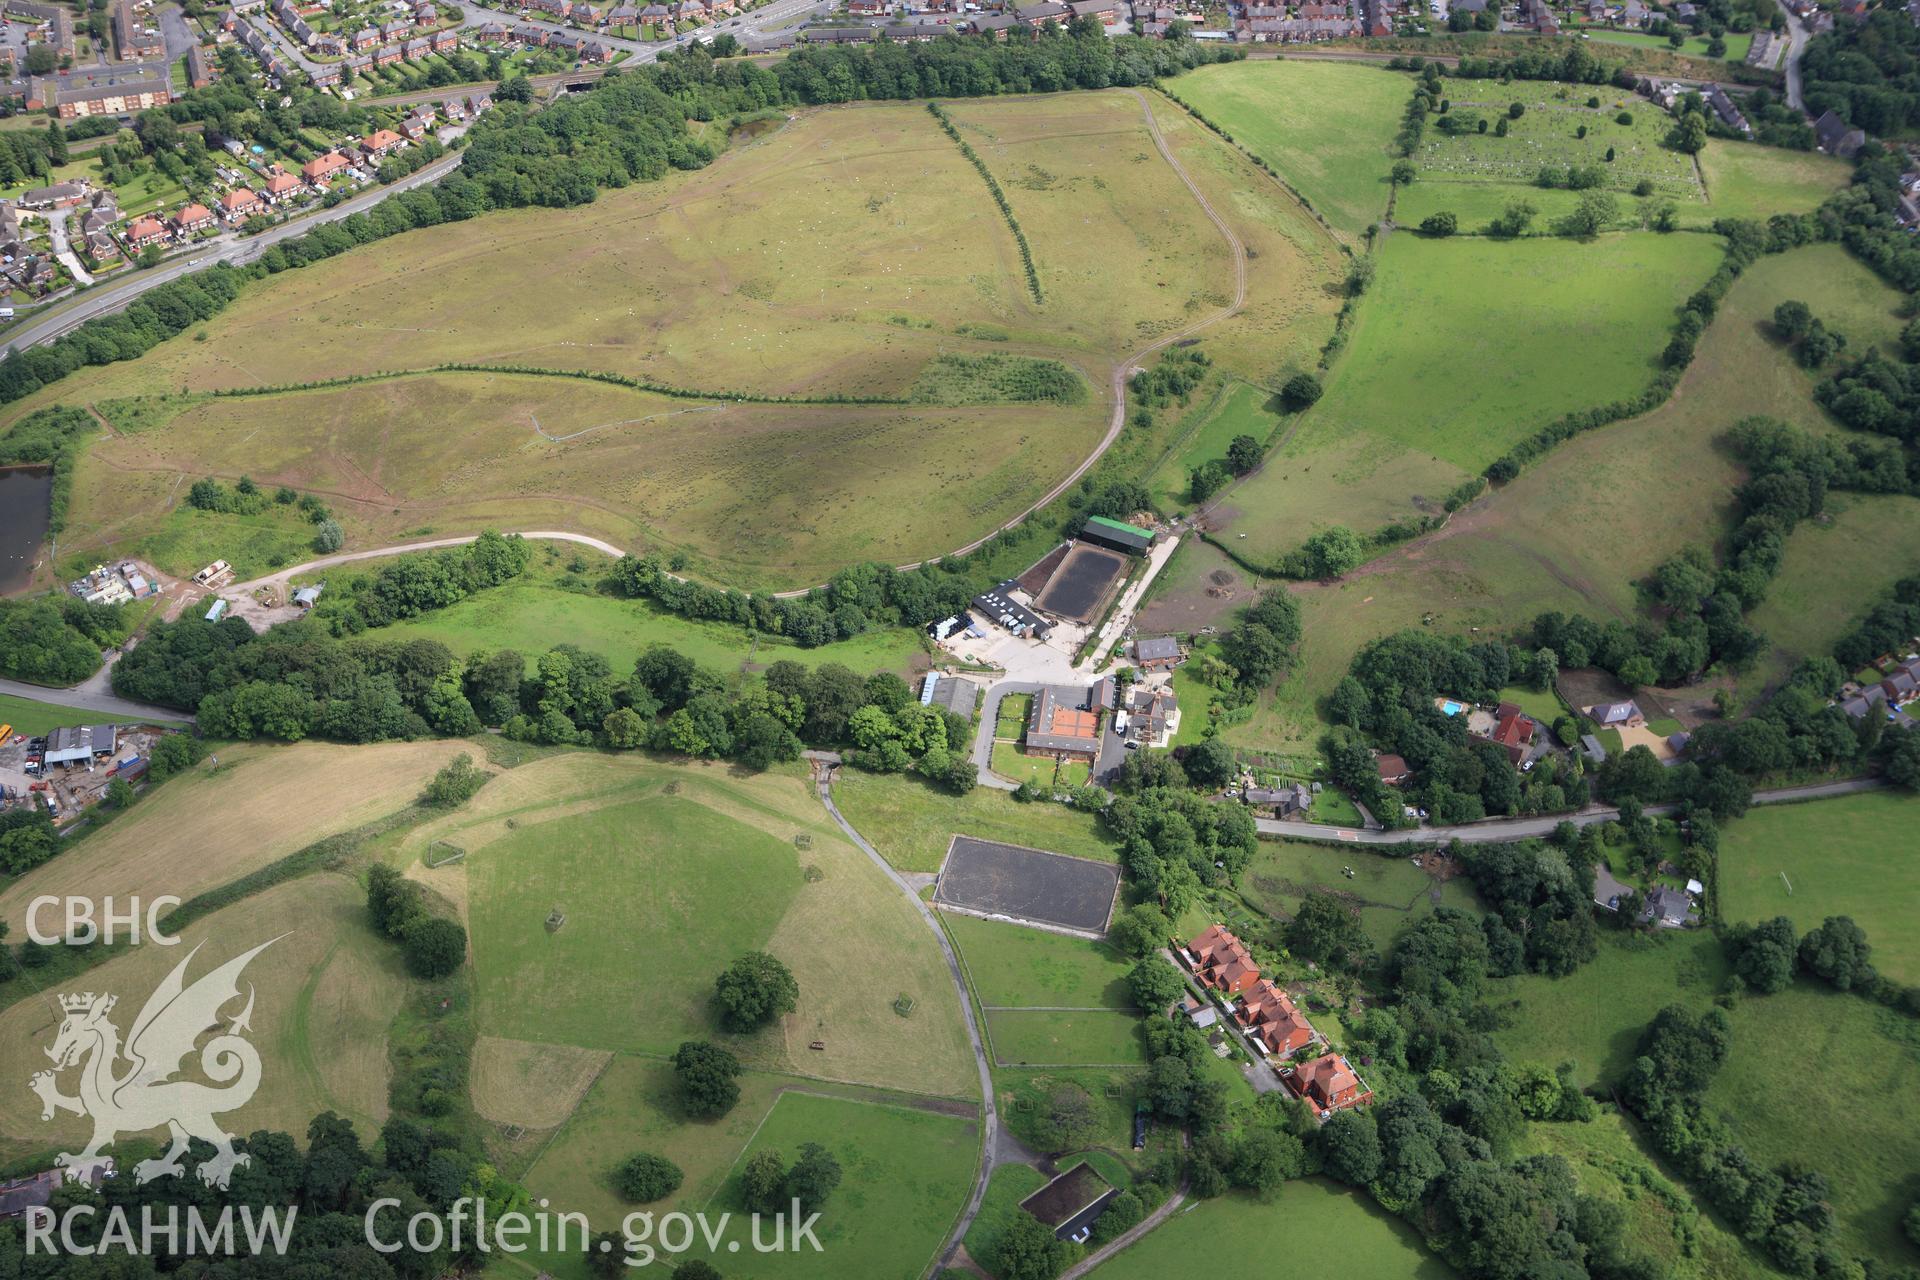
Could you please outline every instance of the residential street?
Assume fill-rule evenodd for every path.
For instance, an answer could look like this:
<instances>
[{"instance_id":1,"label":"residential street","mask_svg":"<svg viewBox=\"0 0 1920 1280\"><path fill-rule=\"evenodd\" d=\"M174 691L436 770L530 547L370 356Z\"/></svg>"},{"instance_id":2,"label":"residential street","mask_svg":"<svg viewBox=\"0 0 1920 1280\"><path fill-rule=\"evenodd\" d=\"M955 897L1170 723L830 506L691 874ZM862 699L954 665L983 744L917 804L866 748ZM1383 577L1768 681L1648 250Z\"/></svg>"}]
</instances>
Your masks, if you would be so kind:
<instances>
[{"instance_id":1,"label":"residential street","mask_svg":"<svg viewBox=\"0 0 1920 1280\"><path fill-rule=\"evenodd\" d=\"M1787 103L1793 108L1805 112L1801 63L1809 37L1808 29L1798 16L1781 0L1775 0L1786 19L1789 41L1788 51L1783 64L1785 77Z\"/></svg>"}]
</instances>

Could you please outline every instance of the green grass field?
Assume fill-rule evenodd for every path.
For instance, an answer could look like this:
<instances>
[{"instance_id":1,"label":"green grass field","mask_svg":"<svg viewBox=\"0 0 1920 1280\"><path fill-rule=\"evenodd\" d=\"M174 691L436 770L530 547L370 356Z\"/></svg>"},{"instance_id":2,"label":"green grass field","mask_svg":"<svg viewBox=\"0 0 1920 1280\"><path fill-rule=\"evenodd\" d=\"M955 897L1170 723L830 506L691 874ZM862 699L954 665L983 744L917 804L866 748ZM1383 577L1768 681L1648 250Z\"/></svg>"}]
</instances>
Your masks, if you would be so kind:
<instances>
[{"instance_id":1,"label":"green grass field","mask_svg":"<svg viewBox=\"0 0 1920 1280\"><path fill-rule=\"evenodd\" d=\"M1735 1032L1728 1057L1707 1094L1707 1102L1752 1156L1768 1164L1797 1160L1821 1170L1832 1182L1842 1241L1892 1265L1914 1265L1920 1254L1900 1233L1899 1220L1911 1203L1912 1173L1920 1164L1920 1025L1912 1018L1804 980L1780 995L1743 1000L1730 1014ZM1820 1087L1807 1088L1793 1066L1819 1063Z\"/></svg>"},{"instance_id":2,"label":"green grass field","mask_svg":"<svg viewBox=\"0 0 1920 1280\"><path fill-rule=\"evenodd\" d=\"M709 1256L731 1276L914 1275L925 1266L966 1198L977 1148L977 1125L968 1118L932 1112L829 1084L749 1073L743 1078L741 1102L719 1121L689 1123L674 1102L670 1068L644 1059L615 1057L565 1127L525 1177L529 1187L552 1202L554 1211L584 1212L596 1229L616 1229L633 1207L613 1194L608 1171L623 1158L642 1148L668 1157L687 1173L681 1190L653 1210L706 1211L715 1222L730 1214L717 1254L698 1248L689 1256ZM748 1155L771 1149L792 1160L807 1141L827 1146L842 1166L843 1180L826 1203L816 1230L823 1253L755 1254L737 1183L738 1170ZM539 1266L569 1280L592 1275L580 1254L538 1257Z\"/></svg>"},{"instance_id":3,"label":"green grass field","mask_svg":"<svg viewBox=\"0 0 1920 1280\"><path fill-rule=\"evenodd\" d=\"M1272 394L1264 388L1241 382L1222 383L1214 397L1192 415L1192 426L1179 438L1166 459L1155 470L1146 482L1160 504L1171 512L1190 504L1190 475L1193 470L1209 462L1224 459L1231 441L1239 435L1250 435L1265 446L1281 423Z\"/></svg>"},{"instance_id":4,"label":"green grass field","mask_svg":"<svg viewBox=\"0 0 1920 1280\"><path fill-rule=\"evenodd\" d=\"M243 474L324 493L356 541L435 523L443 528L558 520L621 543L686 551L696 571L747 587L813 583L852 559L904 560L944 551L1025 508L1099 440L1110 364L1155 334L1202 317L1230 299L1228 246L1154 146L1140 98L1116 91L955 104L958 124L998 174L1036 248L1047 302L1028 300L1015 247L982 182L921 108L899 103L811 113L704 170L611 192L584 209L512 212L411 234L403 251L342 255L290 281L263 282L197 332L131 363L88 370L15 407L8 421L44 404L306 381L463 361L605 371L716 393L714 403L672 401L602 384L484 374L413 376L258 400L194 403L166 426L102 442L80 474L66 545L93 555L136 544L164 514L183 474ZM905 396L936 354L1006 352L1066 361L1100 392L1079 405L754 406L725 400L735 390L782 396ZM1273 246L1262 267L1278 294L1291 293L1326 255ZM1325 296L1309 305L1261 303L1262 326L1326 316ZM1283 341L1288 350L1317 347L1318 335ZM1206 181L1249 179L1214 165Z\"/></svg>"},{"instance_id":5,"label":"green grass field","mask_svg":"<svg viewBox=\"0 0 1920 1280\"><path fill-rule=\"evenodd\" d=\"M1477 911L1479 905L1469 882L1461 878L1440 882L1402 857L1383 857L1364 848L1330 847L1300 842L1265 840L1241 878L1241 891L1251 903L1275 918L1291 918L1309 890L1332 892L1359 913L1360 922L1373 946L1384 954L1397 932L1441 904ZM1350 880L1343 872L1349 867L1355 874Z\"/></svg>"},{"instance_id":6,"label":"green grass field","mask_svg":"<svg viewBox=\"0 0 1920 1280\"><path fill-rule=\"evenodd\" d=\"M772 1149L792 1160L803 1143L816 1142L831 1150L843 1168L843 1181L826 1204L816 1231L822 1251L758 1255L747 1248L713 1257L728 1275L802 1280L854 1276L915 1276L924 1270L959 1214L970 1190L979 1140L974 1120L899 1107L790 1093L782 1096L742 1157ZM709 1208L741 1210L739 1194L731 1187Z\"/></svg>"},{"instance_id":7,"label":"green grass field","mask_svg":"<svg viewBox=\"0 0 1920 1280\"><path fill-rule=\"evenodd\" d=\"M303 1135L314 1114L329 1108L353 1121L370 1143L388 1112L388 1027L417 986L406 976L398 948L376 934L367 921L361 887L343 875L319 874L281 884L203 918L180 930L182 947L132 946L87 975L75 989L137 994L152 990L194 945L207 945L188 972L190 980L259 943L279 939L248 966L244 980L257 990L252 1039L263 1060L260 1089L230 1117L241 1134L266 1127ZM9 1007L0 1013L0 1065L21 1082L49 1065L45 1054L59 1020L58 1008L28 972L5 987ZM9 1158L71 1147L89 1132L85 1118L63 1115L43 1124L37 1107L21 1104L0 1109L0 1152Z\"/></svg>"},{"instance_id":8,"label":"green grass field","mask_svg":"<svg viewBox=\"0 0 1920 1280\"><path fill-rule=\"evenodd\" d=\"M987 1030L996 1064L1002 1066L1142 1065L1146 1063L1141 1019L1137 1014L1100 1010L992 1009L986 1013Z\"/></svg>"},{"instance_id":9,"label":"green grass field","mask_svg":"<svg viewBox=\"0 0 1920 1280\"><path fill-rule=\"evenodd\" d=\"M1550 608L1625 619L1637 615L1632 583L1683 546L1712 546L1728 529L1739 471L1720 440L1743 415L1765 414L1824 431L1826 419L1810 397L1816 381L1781 354L1768 329L1772 309L1784 298L1798 298L1834 320L1855 344L1889 340L1897 331L1897 294L1837 245L1818 245L1764 258L1749 267L1724 300L1675 396L1658 410L1570 440L1429 537L1393 550L1337 584L1297 586L1304 634L1293 676L1261 699L1251 720L1225 731L1230 744L1256 748L1300 748L1317 741L1323 730L1318 705L1346 671L1354 650L1374 636L1423 623L1466 636L1474 627L1504 629ZM1295 545L1313 526L1302 520L1284 526L1288 510L1305 508L1320 522L1364 523L1339 511L1341 496L1358 512L1383 509L1397 492L1394 515L1412 512L1411 493L1432 501L1445 491L1344 460L1369 447L1347 435L1321 441L1296 441L1247 484L1226 494L1220 510L1240 512L1221 536L1244 548L1235 531L1264 528L1277 547ZM1201 599L1181 617L1188 626L1220 621L1231 605ZM1855 616L1859 601L1838 595L1820 609L1838 620ZM1593 519L1594 493L1610 493L1606 520ZM1352 351L1341 368L1354 369Z\"/></svg>"},{"instance_id":10,"label":"green grass field","mask_svg":"<svg viewBox=\"0 0 1920 1280\"><path fill-rule=\"evenodd\" d=\"M683 982L634 984L616 1012L603 988L580 984L579 975L595 973L667 974L698 956L708 981L737 954L764 947L804 884L792 847L703 805L657 794L539 823L507 834L475 855L469 873L470 909L483 1029L492 1035L667 1054L682 1040L714 1030L705 1005L711 990L692 973ZM555 904L567 914L564 928L550 934L543 923Z\"/></svg>"},{"instance_id":11,"label":"green grass field","mask_svg":"<svg viewBox=\"0 0 1920 1280\"><path fill-rule=\"evenodd\" d=\"M1622 935L1603 929L1598 957L1564 979L1529 975L1492 982L1485 1002L1501 1014L1503 1026L1494 1038L1511 1059L1557 1067L1570 1062L1581 1086L1621 1078L1628 1069L1641 1032L1663 1006L1675 1002L1703 1009L1722 988L1728 972L1719 942L1707 931L1663 931L1654 935ZM1765 1055L1777 1060L1778 1048Z\"/></svg>"},{"instance_id":12,"label":"green grass field","mask_svg":"<svg viewBox=\"0 0 1920 1280\"><path fill-rule=\"evenodd\" d=\"M1264 1201L1239 1192L1183 1206L1170 1220L1091 1274L1102 1280L1158 1280L1162 1277L1230 1273L1254 1257L1284 1257L1289 1274L1332 1274L1413 1280L1446 1280L1456 1273L1424 1249L1413 1230L1374 1205L1364 1193L1342 1188L1322 1178L1286 1182L1277 1194Z\"/></svg>"},{"instance_id":13,"label":"green grass field","mask_svg":"<svg viewBox=\"0 0 1920 1280\"><path fill-rule=\"evenodd\" d=\"M1588 28L1579 31L1583 37L1600 42L1671 51L1705 60L1713 57L1708 53L1709 37L1694 35L1688 37L1680 50L1674 50L1667 36L1648 33ZM1723 38L1727 48L1719 60L1743 63L1751 47L1753 36L1751 32L1741 33L1728 32Z\"/></svg>"},{"instance_id":14,"label":"green grass field","mask_svg":"<svg viewBox=\"0 0 1920 1280\"><path fill-rule=\"evenodd\" d=\"M1757 694L1770 683L1784 677L1801 656L1830 654L1835 643L1853 627L1856 618L1887 595L1894 582L1920 570L1920 502L1909 495L1834 494L1827 501L1828 520L1802 522L1787 543L1786 552L1766 599L1749 614L1749 622L1771 642L1768 654L1741 678L1742 691Z\"/></svg>"},{"instance_id":15,"label":"green grass field","mask_svg":"<svg viewBox=\"0 0 1920 1280\"><path fill-rule=\"evenodd\" d=\"M904 871L933 872L940 868L953 835L959 833L1110 862L1118 859L1117 847L1098 830L1093 816L1051 803L1020 804L1002 792L979 788L963 797L950 795L913 776L872 774L846 768L837 775L834 795L846 818L897 868Z\"/></svg>"},{"instance_id":16,"label":"green grass field","mask_svg":"<svg viewBox=\"0 0 1920 1280\"><path fill-rule=\"evenodd\" d=\"M652 644L668 644L706 668L729 671L786 660L810 666L839 662L862 674L883 670L909 672L922 651L916 632L900 629L871 632L853 639L815 648L802 648L770 638L755 640L736 626L692 620L665 612L650 603L572 591L536 582L494 588L447 608L385 628L377 635L392 640L419 637L439 640L460 656L479 650L517 649L531 658L562 642L602 654L618 671L631 665L632 659Z\"/></svg>"},{"instance_id":17,"label":"green grass field","mask_svg":"<svg viewBox=\"0 0 1920 1280\"><path fill-rule=\"evenodd\" d=\"M1268 162L1337 229L1353 239L1383 215L1389 192L1387 177L1393 158L1387 153L1413 88L1410 76L1349 64L1278 60L1258 60L1207 67L1173 78L1166 87L1180 100L1192 106L1241 145Z\"/></svg>"},{"instance_id":18,"label":"green grass field","mask_svg":"<svg viewBox=\"0 0 1920 1280\"><path fill-rule=\"evenodd\" d=\"M1873 943L1875 965L1900 983L1920 983L1920 939L1911 925L1920 915L1920 869L1909 855L1920 818L1920 800L1893 790L1800 804L1757 808L1725 827L1719 861L1720 912L1728 921L1755 921L1785 914L1803 932L1838 914L1852 917Z\"/></svg>"},{"instance_id":19,"label":"green grass field","mask_svg":"<svg viewBox=\"0 0 1920 1280\"><path fill-rule=\"evenodd\" d=\"M709 1005L714 978L733 955L764 948L790 966L801 991L797 1010L755 1035L723 1037L751 1067L955 1097L976 1092L954 987L935 939L911 902L837 831L798 766L758 775L657 763L633 756L568 754L526 763L495 780L463 809L411 832L393 853L408 871L462 905L474 944L478 1027L484 1035L589 1049L668 1054L685 1038L718 1033ZM467 850L466 861L431 870L414 862L438 839ZM634 975L611 985L581 980L594 973ZM546 918L558 906L566 921L549 933ZM905 1017L893 1008L901 994L914 1002Z\"/></svg>"},{"instance_id":20,"label":"green grass field","mask_svg":"<svg viewBox=\"0 0 1920 1280\"><path fill-rule=\"evenodd\" d=\"M1131 1005L1124 979L1130 962L1111 946L1023 926L949 913L942 918L959 951L978 999L986 1006L1050 1006L1129 1010Z\"/></svg>"},{"instance_id":21,"label":"green grass field","mask_svg":"<svg viewBox=\"0 0 1920 1280\"><path fill-rule=\"evenodd\" d=\"M1660 1274L1676 1280L1770 1280L1783 1274L1695 1200L1688 1188L1665 1175L1636 1136L1633 1123L1616 1111L1604 1110L1592 1123L1538 1124L1528 1126L1518 1154L1558 1155L1571 1165L1582 1193L1616 1204L1626 1213L1629 1239L1658 1264Z\"/></svg>"}]
</instances>

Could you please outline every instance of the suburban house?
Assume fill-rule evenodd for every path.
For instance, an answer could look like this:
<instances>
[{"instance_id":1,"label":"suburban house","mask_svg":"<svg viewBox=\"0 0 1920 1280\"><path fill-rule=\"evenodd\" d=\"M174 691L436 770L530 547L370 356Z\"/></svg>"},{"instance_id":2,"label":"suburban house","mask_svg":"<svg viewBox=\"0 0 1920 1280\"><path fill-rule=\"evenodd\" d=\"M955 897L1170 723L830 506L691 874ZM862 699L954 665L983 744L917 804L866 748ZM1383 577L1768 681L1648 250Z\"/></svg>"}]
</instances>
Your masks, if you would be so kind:
<instances>
[{"instance_id":1,"label":"suburban house","mask_svg":"<svg viewBox=\"0 0 1920 1280\"><path fill-rule=\"evenodd\" d=\"M1262 978L1243 994L1235 1009L1236 1018L1270 1057L1289 1057L1320 1038L1310 1024L1299 1012L1289 996L1270 980Z\"/></svg>"},{"instance_id":2,"label":"suburban house","mask_svg":"<svg viewBox=\"0 0 1920 1280\"><path fill-rule=\"evenodd\" d=\"M372 50L380 44L380 35L376 28L369 26L355 31L351 38L351 49L356 52L362 52Z\"/></svg>"},{"instance_id":3,"label":"suburban house","mask_svg":"<svg viewBox=\"0 0 1920 1280\"><path fill-rule=\"evenodd\" d=\"M421 141L433 131L436 122L433 107L428 105L417 109L402 120L399 125L399 132L410 141Z\"/></svg>"},{"instance_id":4,"label":"suburban house","mask_svg":"<svg viewBox=\"0 0 1920 1280\"><path fill-rule=\"evenodd\" d=\"M189 235L212 228L216 221L211 211L199 203L189 203L176 214L173 220L173 227L176 235Z\"/></svg>"},{"instance_id":5,"label":"suburban house","mask_svg":"<svg viewBox=\"0 0 1920 1280\"><path fill-rule=\"evenodd\" d=\"M1820 151L1842 158L1852 158L1865 144L1866 136L1863 130L1850 127L1830 108L1814 124L1816 143Z\"/></svg>"},{"instance_id":6,"label":"suburban house","mask_svg":"<svg viewBox=\"0 0 1920 1280\"><path fill-rule=\"evenodd\" d=\"M978 33L991 35L997 40L1005 42L1008 31L1026 26L1017 16L1005 13L977 16L971 19L972 29Z\"/></svg>"},{"instance_id":7,"label":"suburban house","mask_svg":"<svg viewBox=\"0 0 1920 1280\"><path fill-rule=\"evenodd\" d=\"M351 161L339 151L324 153L305 163L301 170L301 177L309 185L316 186L331 179L351 167Z\"/></svg>"},{"instance_id":8,"label":"suburban house","mask_svg":"<svg viewBox=\"0 0 1920 1280\"><path fill-rule=\"evenodd\" d=\"M189 49L186 55L187 74L191 88L202 88L212 84L213 73L203 51L200 46L196 45Z\"/></svg>"},{"instance_id":9,"label":"suburban house","mask_svg":"<svg viewBox=\"0 0 1920 1280\"><path fill-rule=\"evenodd\" d=\"M395 65L404 60L404 54L400 44L382 46L373 53L374 65L382 67Z\"/></svg>"},{"instance_id":10,"label":"suburban house","mask_svg":"<svg viewBox=\"0 0 1920 1280\"><path fill-rule=\"evenodd\" d=\"M1647 895L1640 914L1641 921L1665 928L1677 928L1699 923L1699 914L1691 898L1683 891L1662 885Z\"/></svg>"},{"instance_id":11,"label":"suburban house","mask_svg":"<svg viewBox=\"0 0 1920 1280\"><path fill-rule=\"evenodd\" d=\"M1197 978L1204 984L1232 997L1253 986L1260 978L1259 970L1242 941L1219 924L1213 924L1197 936L1183 949L1182 957Z\"/></svg>"},{"instance_id":12,"label":"suburban house","mask_svg":"<svg viewBox=\"0 0 1920 1280\"><path fill-rule=\"evenodd\" d=\"M489 22L480 26L477 31L477 40L481 43L494 44L506 42L509 34L508 29L502 24L495 22Z\"/></svg>"},{"instance_id":13,"label":"suburban house","mask_svg":"<svg viewBox=\"0 0 1920 1280\"><path fill-rule=\"evenodd\" d=\"M412 25L408 20L391 20L380 25L379 32L382 40L390 41L406 35L411 29Z\"/></svg>"},{"instance_id":14,"label":"suburban house","mask_svg":"<svg viewBox=\"0 0 1920 1280\"><path fill-rule=\"evenodd\" d=\"M1051 755L1057 758L1080 758L1091 760L1098 755L1101 741L1100 716L1103 708L1097 691L1105 685L1083 688L1044 686L1034 697L1023 748L1028 755Z\"/></svg>"},{"instance_id":15,"label":"suburban house","mask_svg":"<svg viewBox=\"0 0 1920 1280\"><path fill-rule=\"evenodd\" d=\"M459 47L459 35L455 29L449 28L434 32L429 40L433 52L440 53L452 52Z\"/></svg>"},{"instance_id":16,"label":"suburban house","mask_svg":"<svg viewBox=\"0 0 1920 1280\"><path fill-rule=\"evenodd\" d=\"M1372 1101L1374 1096L1342 1054L1327 1053L1297 1068L1287 1079L1288 1086L1300 1097L1314 1107L1322 1118L1337 1110L1366 1105Z\"/></svg>"},{"instance_id":17,"label":"suburban house","mask_svg":"<svg viewBox=\"0 0 1920 1280\"><path fill-rule=\"evenodd\" d=\"M137 219L129 225L125 233L125 238L129 247L135 250L142 249L148 245L160 243L166 239L168 234L166 226L157 218L149 215Z\"/></svg>"},{"instance_id":18,"label":"suburban house","mask_svg":"<svg viewBox=\"0 0 1920 1280\"><path fill-rule=\"evenodd\" d=\"M406 141L401 135L391 130L382 128L374 131L365 138L362 144L362 150L370 158L381 158L405 145Z\"/></svg>"},{"instance_id":19,"label":"suburban house","mask_svg":"<svg viewBox=\"0 0 1920 1280\"><path fill-rule=\"evenodd\" d=\"M1501 701L1496 710L1492 727L1484 738L1505 750L1511 764L1519 766L1530 753L1534 743L1538 726L1537 722L1523 713L1516 704Z\"/></svg>"},{"instance_id":20,"label":"suburban house","mask_svg":"<svg viewBox=\"0 0 1920 1280\"><path fill-rule=\"evenodd\" d=\"M1601 729L1620 729L1645 727L1646 716L1634 701L1590 705L1585 712Z\"/></svg>"},{"instance_id":21,"label":"suburban house","mask_svg":"<svg viewBox=\"0 0 1920 1280\"><path fill-rule=\"evenodd\" d=\"M0 1183L0 1221L23 1218L32 1210L50 1207L54 1191L67 1182L67 1169L54 1168ZM81 1179L97 1190L105 1179L114 1175L114 1162L110 1156L100 1164L89 1167Z\"/></svg>"},{"instance_id":22,"label":"suburban house","mask_svg":"<svg viewBox=\"0 0 1920 1280\"><path fill-rule=\"evenodd\" d=\"M1709 85L1704 96L1705 101L1724 125L1745 136L1752 136L1752 127L1726 92L1719 84Z\"/></svg>"},{"instance_id":23,"label":"suburban house","mask_svg":"<svg viewBox=\"0 0 1920 1280\"><path fill-rule=\"evenodd\" d=\"M253 190L243 187L227 193L220 198L221 215L223 219L230 223L240 222L262 210L264 206L259 196Z\"/></svg>"},{"instance_id":24,"label":"suburban house","mask_svg":"<svg viewBox=\"0 0 1920 1280\"><path fill-rule=\"evenodd\" d=\"M1405 759L1397 754L1385 753L1376 757L1376 765L1381 781L1388 786L1398 786L1410 779L1411 771Z\"/></svg>"},{"instance_id":25,"label":"suburban house","mask_svg":"<svg viewBox=\"0 0 1920 1280\"><path fill-rule=\"evenodd\" d=\"M1157 637L1145 639L1136 639L1132 645L1133 658L1137 666L1150 670L1166 670L1178 665L1184 659L1179 641L1173 637Z\"/></svg>"},{"instance_id":26,"label":"suburban house","mask_svg":"<svg viewBox=\"0 0 1920 1280\"><path fill-rule=\"evenodd\" d=\"M1137 743L1144 747L1164 749L1170 746L1180 722L1180 710L1173 689L1136 686L1123 707L1119 708L1114 727L1123 740Z\"/></svg>"},{"instance_id":27,"label":"suburban house","mask_svg":"<svg viewBox=\"0 0 1920 1280\"><path fill-rule=\"evenodd\" d=\"M298 195L304 188L303 181L290 174L282 171L271 174L264 185L262 193L268 205L277 205Z\"/></svg>"},{"instance_id":28,"label":"suburban house","mask_svg":"<svg viewBox=\"0 0 1920 1280\"><path fill-rule=\"evenodd\" d=\"M1080 540L1109 549L1132 555L1144 554L1153 544L1156 535L1151 531L1134 525L1097 516L1088 518L1079 535ZM1041 8L1050 6L1040 5L1027 8ZM1019 10L1023 17L1028 9ZM1053 5L1057 9L1063 6Z\"/></svg>"}]
</instances>

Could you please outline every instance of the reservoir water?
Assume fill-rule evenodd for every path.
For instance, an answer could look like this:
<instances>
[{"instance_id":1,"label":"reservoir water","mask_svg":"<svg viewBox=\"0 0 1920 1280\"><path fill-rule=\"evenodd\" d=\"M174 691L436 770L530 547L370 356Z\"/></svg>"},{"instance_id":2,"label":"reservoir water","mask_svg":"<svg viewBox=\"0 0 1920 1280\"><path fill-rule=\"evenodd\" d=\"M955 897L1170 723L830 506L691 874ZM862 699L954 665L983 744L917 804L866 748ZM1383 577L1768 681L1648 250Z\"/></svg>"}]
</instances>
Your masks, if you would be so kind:
<instances>
[{"instance_id":1,"label":"reservoir water","mask_svg":"<svg viewBox=\"0 0 1920 1280\"><path fill-rule=\"evenodd\" d=\"M35 566L43 554L51 508L52 474L48 468L0 468L0 595L12 594L27 586Z\"/></svg>"}]
</instances>

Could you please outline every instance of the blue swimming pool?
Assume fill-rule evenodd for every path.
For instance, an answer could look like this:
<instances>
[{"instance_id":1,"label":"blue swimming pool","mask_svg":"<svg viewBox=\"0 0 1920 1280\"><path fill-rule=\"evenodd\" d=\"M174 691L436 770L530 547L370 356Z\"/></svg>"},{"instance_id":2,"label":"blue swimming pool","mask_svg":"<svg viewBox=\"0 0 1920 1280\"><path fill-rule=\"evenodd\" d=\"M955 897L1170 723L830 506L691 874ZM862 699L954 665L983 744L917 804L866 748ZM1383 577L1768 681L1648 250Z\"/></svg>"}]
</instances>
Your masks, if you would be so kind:
<instances>
[{"instance_id":1,"label":"blue swimming pool","mask_svg":"<svg viewBox=\"0 0 1920 1280\"><path fill-rule=\"evenodd\" d=\"M1447 717L1456 716L1466 709L1465 705L1448 699L1440 704L1440 708Z\"/></svg>"}]
</instances>

